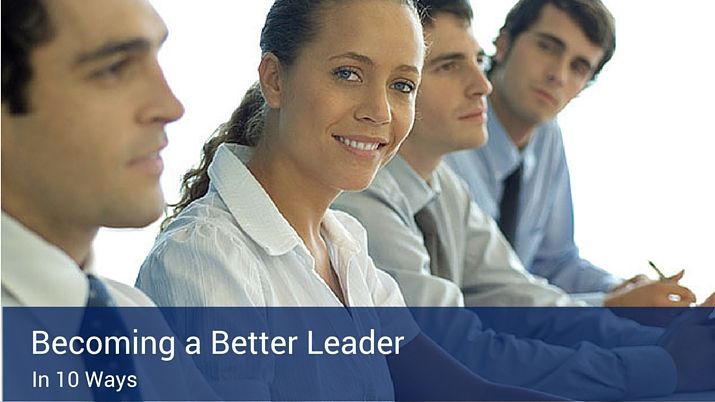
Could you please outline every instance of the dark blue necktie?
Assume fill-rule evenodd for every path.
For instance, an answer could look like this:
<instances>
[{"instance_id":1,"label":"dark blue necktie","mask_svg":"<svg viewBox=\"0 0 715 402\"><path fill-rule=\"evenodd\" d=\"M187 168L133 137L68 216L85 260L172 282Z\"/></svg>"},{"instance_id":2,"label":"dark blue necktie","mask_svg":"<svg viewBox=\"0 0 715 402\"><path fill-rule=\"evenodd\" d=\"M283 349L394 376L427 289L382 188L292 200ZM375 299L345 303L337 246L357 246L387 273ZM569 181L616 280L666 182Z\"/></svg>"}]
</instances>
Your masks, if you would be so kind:
<instances>
[{"instance_id":1,"label":"dark blue necktie","mask_svg":"<svg viewBox=\"0 0 715 402\"><path fill-rule=\"evenodd\" d=\"M103 340L108 336L130 336L124 325L115 303L104 284L93 275L87 275L89 283L89 294L80 329L80 335L85 339L91 336L96 336ZM102 354L94 355L84 352L83 357L86 370L90 373L109 375L136 375L132 357L128 355L107 356ZM93 396L95 401L140 401L141 397L138 387L132 388L124 386L120 393L114 389L96 385L92 387Z\"/></svg>"},{"instance_id":2,"label":"dark blue necktie","mask_svg":"<svg viewBox=\"0 0 715 402\"><path fill-rule=\"evenodd\" d=\"M504 185L502 197L500 203L500 213L498 221L498 226L508 241L513 247L515 238L518 219L518 212L523 163L520 163L517 167L504 181Z\"/></svg>"}]
</instances>

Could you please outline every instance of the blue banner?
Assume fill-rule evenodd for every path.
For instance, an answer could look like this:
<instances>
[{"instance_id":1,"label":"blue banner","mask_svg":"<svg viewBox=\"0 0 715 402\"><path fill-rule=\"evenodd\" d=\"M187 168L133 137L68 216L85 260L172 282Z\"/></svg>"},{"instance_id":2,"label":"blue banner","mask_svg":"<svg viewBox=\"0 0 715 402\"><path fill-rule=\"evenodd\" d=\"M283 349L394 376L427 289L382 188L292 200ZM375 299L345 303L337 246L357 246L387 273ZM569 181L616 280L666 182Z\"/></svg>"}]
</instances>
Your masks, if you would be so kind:
<instances>
[{"instance_id":1,"label":"blue banner","mask_svg":"<svg viewBox=\"0 0 715 402\"><path fill-rule=\"evenodd\" d=\"M672 400L715 400L715 393L702 393L715 388L715 359L708 361L715 347L710 309L621 309L614 311L597 308L410 308L34 308L4 307L3 312L3 400L104 400L161 400L174 401L211 400L522 400L529 391L496 386L500 383L580 400L641 400L668 397ZM532 400L561 400L544 394L533 393ZM686 368L693 378L680 379Z\"/></svg>"}]
</instances>

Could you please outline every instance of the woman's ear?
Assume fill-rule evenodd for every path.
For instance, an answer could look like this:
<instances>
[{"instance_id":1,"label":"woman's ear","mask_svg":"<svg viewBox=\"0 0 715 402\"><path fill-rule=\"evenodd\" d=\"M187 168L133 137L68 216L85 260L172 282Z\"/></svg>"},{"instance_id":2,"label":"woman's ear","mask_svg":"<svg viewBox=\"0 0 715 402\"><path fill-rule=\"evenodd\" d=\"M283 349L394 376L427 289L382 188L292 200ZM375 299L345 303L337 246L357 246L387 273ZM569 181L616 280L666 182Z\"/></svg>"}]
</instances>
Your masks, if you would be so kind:
<instances>
[{"instance_id":1,"label":"woman's ear","mask_svg":"<svg viewBox=\"0 0 715 402\"><path fill-rule=\"evenodd\" d=\"M285 89L283 84L280 60L273 53L269 52L262 56L262 58L258 69L260 86L267 105L272 109L279 109L281 105L282 93Z\"/></svg>"}]
</instances>

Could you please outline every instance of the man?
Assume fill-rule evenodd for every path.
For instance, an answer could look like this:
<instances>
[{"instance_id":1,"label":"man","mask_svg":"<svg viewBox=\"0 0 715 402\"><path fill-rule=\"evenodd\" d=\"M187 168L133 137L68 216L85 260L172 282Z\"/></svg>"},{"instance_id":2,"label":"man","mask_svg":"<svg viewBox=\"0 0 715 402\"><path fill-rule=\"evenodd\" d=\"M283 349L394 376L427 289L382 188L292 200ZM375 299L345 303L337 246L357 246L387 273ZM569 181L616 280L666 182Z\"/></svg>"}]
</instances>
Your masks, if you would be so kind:
<instances>
[{"instance_id":1,"label":"man","mask_svg":"<svg viewBox=\"0 0 715 402\"><path fill-rule=\"evenodd\" d=\"M625 281L581 258L573 237L573 211L568 172L560 129L554 118L577 95L596 78L615 51L615 28L613 18L601 1L583 0L521 0L512 8L495 42L496 50L489 76L494 88L489 100L489 141L485 147L457 152L447 158L448 163L468 184L472 196L484 211L496 220L526 268L533 274L544 278L572 295L593 305L622 306L687 306L696 300L691 290L677 284L683 272L665 281L651 282L641 275Z\"/></svg>"},{"instance_id":2,"label":"man","mask_svg":"<svg viewBox=\"0 0 715 402\"><path fill-rule=\"evenodd\" d=\"M472 202L467 190L456 176L440 159L449 152L482 145L486 139L486 98L492 88L481 71L482 51L471 33L472 10L466 0L423 0L417 3L428 11L423 24L429 48L417 101L418 119L396 158L380 171L369 188L361 193L344 193L333 206L357 217L367 229L370 254L377 266L386 270L396 278L410 306L511 305L581 305L562 292L527 273L493 221ZM714 385L711 380L700 380L694 388L685 382L676 382L676 371L689 372L688 364L705 366L690 357L680 356L671 345L662 345L662 339L675 339L687 343L681 336L665 337L661 330L643 327L608 315L606 311L571 309L573 321L564 322L563 317L544 315L543 321L532 325L511 319L512 325L500 320L504 315L487 313L480 317L468 311L457 312L455 319L446 321L449 331L437 331L430 334L464 364L490 380L524 386L579 399L614 399L671 393L675 389L705 389ZM528 312L509 310L521 318L530 319ZM666 333L678 332L670 327Z\"/></svg>"},{"instance_id":3,"label":"man","mask_svg":"<svg viewBox=\"0 0 715 402\"><path fill-rule=\"evenodd\" d=\"M144 227L158 218L163 211L164 201L159 181L163 166L159 153L167 144L164 126L182 116L183 108L166 83L156 55L167 35L167 28L146 0L3 0L2 5L2 305L6 307L81 307L77 309L9 309L4 311L5 324L13 330L4 332L6 355L14 355L13 370L6 370L5 393L23 399L33 392L73 399L128 400L177 398L194 395L207 400L211 394L196 369L181 357L157 364L123 355L69 357L62 355L45 361L66 372L80 367L88 371L138 376L117 388L107 383L95 387L26 389L29 368L25 359L34 359L15 346L27 340L20 336L30 330L45 329L53 335L65 329L81 336L128 334L127 314L117 309L86 309L82 307L154 306L150 299L137 289L111 280L97 278L92 266L91 245L99 227ZM149 332L153 330L170 333L158 310L133 309L132 320L152 315L131 328Z\"/></svg>"},{"instance_id":4,"label":"man","mask_svg":"<svg viewBox=\"0 0 715 402\"><path fill-rule=\"evenodd\" d=\"M81 0L39 1L3 1L2 25L2 304L30 306L84 306L88 295L87 274L91 274L91 243L100 227L143 227L157 219L163 211L164 201L159 181L163 166L159 153L168 143L163 127L183 115L183 108L168 86L158 63L157 53L167 34L166 27L148 3L142 0L89 2ZM119 305L148 304L149 300L135 289L109 280L101 280Z\"/></svg>"}]
</instances>

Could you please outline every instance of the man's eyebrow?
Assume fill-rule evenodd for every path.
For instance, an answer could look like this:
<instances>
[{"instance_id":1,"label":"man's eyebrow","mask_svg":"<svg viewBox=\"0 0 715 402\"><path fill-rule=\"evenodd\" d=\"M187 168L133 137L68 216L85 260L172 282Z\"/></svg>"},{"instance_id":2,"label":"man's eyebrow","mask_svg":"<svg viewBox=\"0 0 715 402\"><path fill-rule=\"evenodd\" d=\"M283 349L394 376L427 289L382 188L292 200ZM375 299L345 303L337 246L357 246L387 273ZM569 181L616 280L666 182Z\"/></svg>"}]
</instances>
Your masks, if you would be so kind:
<instances>
[{"instance_id":1,"label":"man's eyebrow","mask_svg":"<svg viewBox=\"0 0 715 402\"><path fill-rule=\"evenodd\" d=\"M133 38L133 39L118 41L110 41L98 48L78 55L75 59L75 65L80 65L110 57L116 54L148 51L153 45L149 39L145 38ZM169 33L165 33L159 41L159 45L164 43Z\"/></svg>"},{"instance_id":2,"label":"man's eyebrow","mask_svg":"<svg viewBox=\"0 0 715 402\"><path fill-rule=\"evenodd\" d=\"M550 41L555 45L562 49L566 49L566 44L559 38L553 35L546 33L540 32L536 32L536 34L539 38ZM575 61L586 66L589 70L593 70L593 64L586 58L582 56L578 56Z\"/></svg>"},{"instance_id":3,"label":"man's eyebrow","mask_svg":"<svg viewBox=\"0 0 715 402\"><path fill-rule=\"evenodd\" d=\"M438 56L431 59L428 64L431 66L445 61L462 60L466 60L466 54L459 52L450 52L448 53L443 53Z\"/></svg>"},{"instance_id":4,"label":"man's eyebrow","mask_svg":"<svg viewBox=\"0 0 715 402\"><path fill-rule=\"evenodd\" d=\"M566 45L564 41L554 35L542 32L536 32L535 34L541 39L549 41L558 46L562 48L566 48Z\"/></svg>"}]
</instances>

